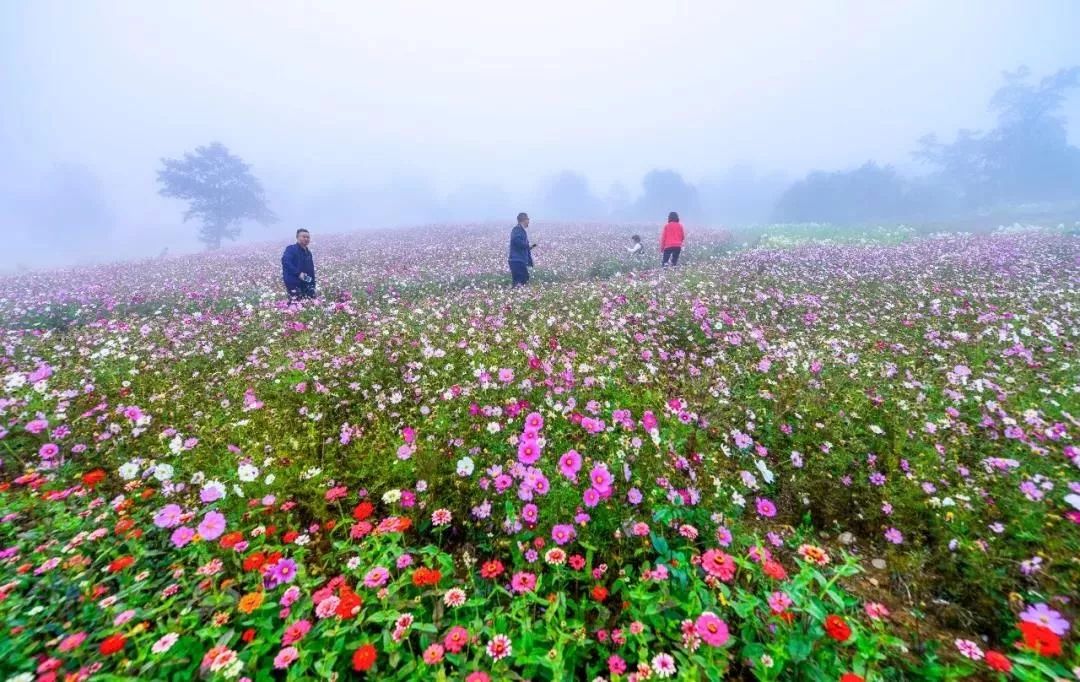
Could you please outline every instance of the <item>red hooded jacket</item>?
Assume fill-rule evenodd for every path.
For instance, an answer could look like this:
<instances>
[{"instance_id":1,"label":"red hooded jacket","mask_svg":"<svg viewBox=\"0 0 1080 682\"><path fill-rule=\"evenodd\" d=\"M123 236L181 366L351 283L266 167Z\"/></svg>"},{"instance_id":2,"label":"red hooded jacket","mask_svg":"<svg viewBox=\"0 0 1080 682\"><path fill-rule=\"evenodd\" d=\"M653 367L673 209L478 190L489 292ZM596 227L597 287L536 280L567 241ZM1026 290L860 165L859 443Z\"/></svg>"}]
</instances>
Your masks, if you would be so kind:
<instances>
[{"instance_id":1,"label":"red hooded jacket","mask_svg":"<svg viewBox=\"0 0 1080 682\"><path fill-rule=\"evenodd\" d=\"M683 226L678 222L669 222L664 226L661 237L661 245L660 247L662 251L669 248L682 247L684 242L684 233Z\"/></svg>"}]
</instances>

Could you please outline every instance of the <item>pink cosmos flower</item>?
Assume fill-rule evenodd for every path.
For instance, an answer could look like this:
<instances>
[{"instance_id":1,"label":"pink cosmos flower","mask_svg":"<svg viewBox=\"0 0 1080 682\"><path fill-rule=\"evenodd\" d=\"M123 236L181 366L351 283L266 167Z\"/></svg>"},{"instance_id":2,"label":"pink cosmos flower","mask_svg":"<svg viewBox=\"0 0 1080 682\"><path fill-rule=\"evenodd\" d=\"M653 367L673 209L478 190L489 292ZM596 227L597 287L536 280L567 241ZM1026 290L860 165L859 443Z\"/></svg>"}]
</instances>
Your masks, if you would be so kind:
<instances>
[{"instance_id":1,"label":"pink cosmos flower","mask_svg":"<svg viewBox=\"0 0 1080 682\"><path fill-rule=\"evenodd\" d=\"M195 530L185 526L182 526L175 529L171 535L171 541L175 547L180 548L188 544L192 540L196 533Z\"/></svg>"},{"instance_id":2,"label":"pink cosmos flower","mask_svg":"<svg viewBox=\"0 0 1080 682\"><path fill-rule=\"evenodd\" d=\"M601 493L609 491L613 481L612 475L605 466L597 465L591 471L589 477L590 482L595 489Z\"/></svg>"},{"instance_id":3,"label":"pink cosmos flower","mask_svg":"<svg viewBox=\"0 0 1080 682\"><path fill-rule=\"evenodd\" d=\"M561 456L558 464L560 473L566 478L573 481L580 470L582 465L582 460L581 455L574 450L570 450Z\"/></svg>"},{"instance_id":4,"label":"pink cosmos flower","mask_svg":"<svg viewBox=\"0 0 1080 682\"><path fill-rule=\"evenodd\" d=\"M528 524L533 524L537 523L539 510L535 504L530 503L524 506L522 512L522 517Z\"/></svg>"},{"instance_id":5,"label":"pink cosmos flower","mask_svg":"<svg viewBox=\"0 0 1080 682\"><path fill-rule=\"evenodd\" d=\"M182 508L176 504L168 504L156 513L153 522L159 528L172 528L177 526L181 523L181 519L183 512Z\"/></svg>"},{"instance_id":6,"label":"pink cosmos flower","mask_svg":"<svg viewBox=\"0 0 1080 682\"><path fill-rule=\"evenodd\" d=\"M573 526L568 524L556 524L552 529L551 537L556 543L558 545L562 546L573 540L576 536L576 532Z\"/></svg>"},{"instance_id":7,"label":"pink cosmos flower","mask_svg":"<svg viewBox=\"0 0 1080 682\"><path fill-rule=\"evenodd\" d=\"M527 465L533 464L540 458L541 450L536 441L524 440L519 444L518 453L518 458L521 463Z\"/></svg>"},{"instance_id":8,"label":"pink cosmos flower","mask_svg":"<svg viewBox=\"0 0 1080 682\"><path fill-rule=\"evenodd\" d=\"M757 513L761 516L771 518L776 515L777 511L774 503L766 498L757 498L756 505Z\"/></svg>"},{"instance_id":9,"label":"pink cosmos flower","mask_svg":"<svg viewBox=\"0 0 1080 682\"><path fill-rule=\"evenodd\" d=\"M1048 629L1060 637L1065 636L1070 628L1070 623L1061 613L1051 608L1046 603L1039 603L1028 607L1027 609L1019 614L1020 621L1028 622L1040 625Z\"/></svg>"},{"instance_id":10,"label":"pink cosmos flower","mask_svg":"<svg viewBox=\"0 0 1080 682\"><path fill-rule=\"evenodd\" d=\"M223 514L216 511L207 512L197 529L200 536L206 540L214 540L221 536L224 532L226 527L226 520Z\"/></svg>"}]
</instances>

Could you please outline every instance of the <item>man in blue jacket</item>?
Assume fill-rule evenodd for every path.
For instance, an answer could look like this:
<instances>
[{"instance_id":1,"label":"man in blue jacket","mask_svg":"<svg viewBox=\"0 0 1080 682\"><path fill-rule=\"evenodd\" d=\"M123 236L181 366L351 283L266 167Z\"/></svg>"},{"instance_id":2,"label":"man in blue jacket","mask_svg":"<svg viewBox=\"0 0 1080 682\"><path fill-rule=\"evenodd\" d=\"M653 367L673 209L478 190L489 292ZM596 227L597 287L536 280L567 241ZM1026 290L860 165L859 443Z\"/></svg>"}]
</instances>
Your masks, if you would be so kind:
<instances>
[{"instance_id":1,"label":"man in blue jacket","mask_svg":"<svg viewBox=\"0 0 1080 682\"><path fill-rule=\"evenodd\" d=\"M522 211L517 218L518 222L511 232L509 248L509 267L512 277L512 286L522 286L527 284L529 280L528 268L534 266L530 250L537 245L529 243L526 231L530 221L528 215Z\"/></svg>"},{"instance_id":2,"label":"man in blue jacket","mask_svg":"<svg viewBox=\"0 0 1080 682\"><path fill-rule=\"evenodd\" d=\"M286 247L281 259L284 284L290 299L315 298L315 274L312 254L308 248L310 237L308 230L301 228L296 231L296 243Z\"/></svg>"}]
</instances>

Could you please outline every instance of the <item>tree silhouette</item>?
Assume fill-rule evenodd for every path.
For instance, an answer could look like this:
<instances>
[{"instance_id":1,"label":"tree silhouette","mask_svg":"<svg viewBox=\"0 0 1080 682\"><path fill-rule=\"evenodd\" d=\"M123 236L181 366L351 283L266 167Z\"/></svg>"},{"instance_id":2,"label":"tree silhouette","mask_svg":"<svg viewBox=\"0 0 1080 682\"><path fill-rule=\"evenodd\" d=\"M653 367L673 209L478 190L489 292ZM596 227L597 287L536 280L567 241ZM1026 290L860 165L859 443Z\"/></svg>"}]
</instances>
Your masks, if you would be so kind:
<instances>
[{"instance_id":1,"label":"tree silhouette","mask_svg":"<svg viewBox=\"0 0 1080 682\"><path fill-rule=\"evenodd\" d=\"M262 185L250 171L250 166L232 154L221 143L215 142L207 146L197 147L194 153L186 153L183 159L162 159L163 167L157 174L157 181L163 185L159 192L162 196L181 199L190 202L183 221L197 218L203 223L198 238L211 249L220 248L223 239L235 239L240 233L239 223L244 220L253 220L265 225L277 222L277 216L268 208Z\"/></svg>"},{"instance_id":2,"label":"tree silhouette","mask_svg":"<svg viewBox=\"0 0 1080 682\"><path fill-rule=\"evenodd\" d=\"M676 211L683 217L698 217L700 213L700 204L697 189L685 181L679 173L671 170L651 170L643 179L644 192L637 203L635 212L638 218L658 221L665 220L669 212Z\"/></svg>"},{"instance_id":3,"label":"tree silhouette","mask_svg":"<svg viewBox=\"0 0 1080 682\"><path fill-rule=\"evenodd\" d=\"M562 172L549 183L542 196L542 207L545 214L557 219L569 220L574 219L594 219L600 217L603 212L602 202L592 194L586 179L578 173L568 170Z\"/></svg>"},{"instance_id":4,"label":"tree silhouette","mask_svg":"<svg viewBox=\"0 0 1080 682\"><path fill-rule=\"evenodd\" d=\"M1023 202L1080 198L1080 150L1068 144L1065 119L1059 114L1069 91L1080 86L1080 67L1062 69L1034 84L1027 82L1031 72L1024 66L1015 71L1003 73L1005 82L990 99L990 109L997 113L997 126L986 134L961 129L953 143L941 143L932 135L922 138L915 156L937 167L942 182L960 192L969 206L976 207L1002 201Z\"/></svg>"}]
</instances>

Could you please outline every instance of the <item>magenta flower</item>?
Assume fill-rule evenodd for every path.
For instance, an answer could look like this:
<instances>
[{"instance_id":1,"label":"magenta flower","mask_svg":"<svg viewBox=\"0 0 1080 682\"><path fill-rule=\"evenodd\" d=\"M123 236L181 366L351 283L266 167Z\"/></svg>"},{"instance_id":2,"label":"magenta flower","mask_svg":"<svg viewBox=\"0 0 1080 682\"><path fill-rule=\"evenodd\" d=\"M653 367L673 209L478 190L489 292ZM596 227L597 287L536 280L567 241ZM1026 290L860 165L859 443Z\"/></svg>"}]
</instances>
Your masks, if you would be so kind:
<instances>
[{"instance_id":1,"label":"magenta flower","mask_svg":"<svg viewBox=\"0 0 1080 682\"><path fill-rule=\"evenodd\" d=\"M541 451L539 446L536 441L523 440L519 445L518 452L518 458L521 463L526 465L530 465L536 462L540 457Z\"/></svg>"},{"instance_id":2,"label":"magenta flower","mask_svg":"<svg viewBox=\"0 0 1080 682\"><path fill-rule=\"evenodd\" d=\"M694 625L694 630L706 644L716 647L722 646L728 641L730 636L728 627L725 622L711 612L703 612L698 618Z\"/></svg>"},{"instance_id":3,"label":"magenta flower","mask_svg":"<svg viewBox=\"0 0 1080 682\"><path fill-rule=\"evenodd\" d=\"M596 506L600 500L600 493L594 488L587 488L583 495L583 501L586 506L591 508Z\"/></svg>"},{"instance_id":4,"label":"magenta flower","mask_svg":"<svg viewBox=\"0 0 1080 682\"><path fill-rule=\"evenodd\" d=\"M599 492L602 493L609 491L613 481L613 477L606 467L602 465L596 465L590 473L589 478L591 485Z\"/></svg>"},{"instance_id":5,"label":"magenta flower","mask_svg":"<svg viewBox=\"0 0 1080 682\"><path fill-rule=\"evenodd\" d=\"M173 504L168 504L157 512L153 520L155 525L159 528L172 528L177 526L181 523L182 509L179 505Z\"/></svg>"},{"instance_id":6,"label":"magenta flower","mask_svg":"<svg viewBox=\"0 0 1080 682\"><path fill-rule=\"evenodd\" d=\"M572 481L576 479L576 475L580 471L582 464L582 459L579 453L574 450L570 450L561 456L559 460L559 471L564 477Z\"/></svg>"},{"instance_id":7,"label":"magenta flower","mask_svg":"<svg viewBox=\"0 0 1080 682\"><path fill-rule=\"evenodd\" d=\"M275 657L273 665L277 669L285 669L299 657L298 651L295 647L289 646L280 651Z\"/></svg>"},{"instance_id":8,"label":"magenta flower","mask_svg":"<svg viewBox=\"0 0 1080 682\"><path fill-rule=\"evenodd\" d=\"M516 572L512 578L511 583L512 589L517 593L522 594L533 591L536 587L537 579L535 574L528 572Z\"/></svg>"},{"instance_id":9,"label":"magenta flower","mask_svg":"<svg viewBox=\"0 0 1080 682\"><path fill-rule=\"evenodd\" d=\"M289 625L282 637L282 643L285 645L291 645L301 640L311 630L311 624L306 618Z\"/></svg>"},{"instance_id":10,"label":"magenta flower","mask_svg":"<svg viewBox=\"0 0 1080 682\"><path fill-rule=\"evenodd\" d=\"M189 527L183 526L174 530L170 538L175 547L179 548L185 546L192 540L196 533L195 531Z\"/></svg>"},{"instance_id":11,"label":"magenta flower","mask_svg":"<svg viewBox=\"0 0 1080 682\"><path fill-rule=\"evenodd\" d=\"M775 591L766 598L771 610L771 611L778 614L784 612L787 608L791 606L793 602L787 594L781 591Z\"/></svg>"},{"instance_id":12,"label":"magenta flower","mask_svg":"<svg viewBox=\"0 0 1080 682\"><path fill-rule=\"evenodd\" d=\"M537 523L539 510L535 504L529 503L524 506L522 513L522 517L528 524L533 524Z\"/></svg>"},{"instance_id":13,"label":"magenta flower","mask_svg":"<svg viewBox=\"0 0 1080 682\"><path fill-rule=\"evenodd\" d=\"M389 572L385 567L377 566L369 571L364 578L364 585L369 588L374 589L379 588L385 585L389 578Z\"/></svg>"},{"instance_id":14,"label":"magenta flower","mask_svg":"<svg viewBox=\"0 0 1080 682\"><path fill-rule=\"evenodd\" d=\"M564 545L574 540L576 536L576 532L573 526L569 524L558 524L553 526L551 536L554 542L560 546Z\"/></svg>"},{"instance_id":15,"label":"magenta flower","mask_svg":"<svg viewBox=\"0 0 1080 682\"><path fill-rule=\"evenodd\" d=\"M1059 636L1065 636L1070 628L1070 624L1068 620L1063 617L1061 613L1051 608L1046 603L1038 603L1029 607L1018 615L1021 621L1033 623L1043 626L1047 628Z\"/></svg>"},{"instance_id":16,"label":"magenta flower","mask_svg":"<svg viewBox=\"0 0 1080 682\"><path fill-rule=\"evenodd\" d=\"M206 540L214 540L221 536L224 532L226 527L226 520L223 514L216 511L209 511L204 517L197 529L200 536Z\"/></svg>"},{"instance_id":17,"label":"magenta flower","mask_svg":"<svg viewBox=\"0 0 1080 682\"><path fill-rule=\"evenodd\" d=\"M264 569L264 584L272 588L284 583L290 583L295 579L297 566L293 559L283 558Z\"/></svg>"},{"instance_id":18,"label":"magenta flower","mask_svg":"<svg viewBox=\"0 0 1080 682\"><path fill-rule=\"evenodd\" d=\"M769 518L774 517L777 511L774 503L766 498L757 498L756 505L757 513L761 516Z\"/></svg>"},{"instance_id":19,"label":"magenta flower","mask_svg":"<svg viewBox=\"0 0 1080 682\"><path fill-rule=\"evenodd\" d=\"M39 456L43 459L51 459L59 453L60 449L55 443L45 443L39 450Z\"/></svg>"},{"instance_id":20,"label":"magenta flower","mask_svg":"<svg viewBox=\"0 0 1080 682\"><path fill-rule=\"evenodd\" d=\"M884 535L885 539L891 543L899 545L903 543L903 536L901 532L894 527L891 527L885 531Z\"/></svg>"}]
</instances>

